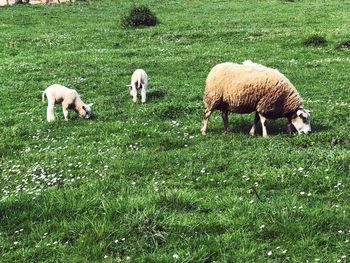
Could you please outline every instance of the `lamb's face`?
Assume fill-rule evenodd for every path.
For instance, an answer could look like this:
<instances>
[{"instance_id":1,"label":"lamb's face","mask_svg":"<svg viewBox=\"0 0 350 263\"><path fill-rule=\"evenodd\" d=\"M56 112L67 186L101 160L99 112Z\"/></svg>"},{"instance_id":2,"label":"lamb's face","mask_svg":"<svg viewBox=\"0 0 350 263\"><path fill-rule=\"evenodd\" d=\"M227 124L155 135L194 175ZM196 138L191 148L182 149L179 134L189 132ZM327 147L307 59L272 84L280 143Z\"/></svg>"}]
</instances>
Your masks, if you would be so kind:
<instances>
[{"instance_id":1,"label":"lamb's face","mask_svg":"<svg viewBox=\"0 0 350 263\"><path fill-rule=\"evenodd\" d=\"M133 96L132 91L132 85L128 85L130 96Z\"/></svg>"},{"instance_id":2,"label":"lamb's face","mask_svg":"<svg viewBox=\"0 0 350 263\"><path fill-rule=\"evenodd\" d=\"M91 108L93 104L86 104L82 106L78 111L79 116L86 119L89 119L91 115L92 110Z\"/></svg>"},{"instance_id":3,"label":"lamb's face","mask_svg":"<svg viewBox=\"0 0 350 263\"><path fill-rule=\"evenodd\" d=\"M311 132L311 124L310 111L302 108L301 108L297 110L295 115L291 118L291 122L299 134L309 134L307 133Z\"/></svg>"}]
</instances>

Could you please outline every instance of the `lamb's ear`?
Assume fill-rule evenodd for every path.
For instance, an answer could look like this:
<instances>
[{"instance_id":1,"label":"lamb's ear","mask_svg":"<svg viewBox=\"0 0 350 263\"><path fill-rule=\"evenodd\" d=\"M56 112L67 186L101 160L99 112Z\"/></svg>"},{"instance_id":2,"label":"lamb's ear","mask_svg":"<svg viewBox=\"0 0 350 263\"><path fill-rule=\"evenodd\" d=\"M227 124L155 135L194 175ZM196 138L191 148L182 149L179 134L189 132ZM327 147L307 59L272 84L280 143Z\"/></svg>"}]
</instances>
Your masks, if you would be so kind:
<instances>
[{"instance_id":1,"label":"lamb's ear","mask_svg":"<svg viewBox=\"0 0 350 263\"><path fill-rule=\"evenodd\" d=\"M87 105L90 107L92 107L94 103L91 103Z\"/></svg>"},{"instance_id":2,"label":"lamb's ear","mask_svg":"<svg viewBox=\"0 0 350 263\"><path fill-rule=\"evenodd\" d=\"M303 109L308 113L311 113L312 111L307 109Z\"/></svg>"},{"instance_id":3,"label":"lamb's ear","mask_svg":"<svg viewBox=\"0 0 350 263\"><path fill-rule=\"evenodd\" d=\"M127 86L127 87L131 88L133 86L130 84L125 86Z\"/></svg>"}]
</instances>

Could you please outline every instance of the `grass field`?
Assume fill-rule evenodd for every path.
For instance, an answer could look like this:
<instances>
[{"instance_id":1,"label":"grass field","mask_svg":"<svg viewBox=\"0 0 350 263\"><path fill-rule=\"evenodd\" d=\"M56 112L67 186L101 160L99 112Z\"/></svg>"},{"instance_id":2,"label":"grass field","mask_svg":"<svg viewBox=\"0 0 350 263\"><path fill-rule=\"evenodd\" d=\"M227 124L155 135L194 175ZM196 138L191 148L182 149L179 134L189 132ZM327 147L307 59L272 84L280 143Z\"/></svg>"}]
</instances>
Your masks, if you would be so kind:
<instances>
[{"instance_id":1,"label":"grass field","mask_svg":"<svg viewBox=\"0 0 350 263\"><path fill-rule=\"evenodd\" d=\"M121 29L120 20L132 6L132 2L102 0L85 3L40 6L20 5L0 8L0 262L288 262L350 262L350 169L349 104L350 51L336 49L337 45L350 37L349 1L297 0L293 2L279 0L201 1L135 1L149 6L161 21L155 28ZM290 79L305 100L305 106L312 110L312 135L290 136L280 130L287 120L268 121L269 138L248 136L253 115L230 114L232 134L224 134L220 113L214 113L210 122L207 137L199 133L204 108L202 100L205 78L215 64L226 61L242 62L247 59L279 69ZM77 89L86 103L94 103L94 117L90 120L80 119L74 112L70 112L70 122L64 122L61 107L56 107L57 121L48 124L46 120L46 104L41 103L41 93L49 84L58 83ZM150 78L147 104L133 104L126 87L135 68L145 68ZM315 33L328 39L325 46L305 46L303 41Z\"/></svg>"}]
</instances>

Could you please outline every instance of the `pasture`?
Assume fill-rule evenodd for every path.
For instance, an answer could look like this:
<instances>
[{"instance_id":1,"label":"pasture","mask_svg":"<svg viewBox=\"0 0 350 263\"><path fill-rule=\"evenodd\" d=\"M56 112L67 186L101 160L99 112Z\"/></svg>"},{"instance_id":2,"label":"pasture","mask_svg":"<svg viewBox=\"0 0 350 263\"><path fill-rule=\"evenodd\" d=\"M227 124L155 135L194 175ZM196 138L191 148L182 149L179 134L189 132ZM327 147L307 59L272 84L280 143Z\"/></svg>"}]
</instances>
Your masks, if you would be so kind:
<instances>
[{"instance_id":1,"label":"pasture","mask_svg":"<svg viewBox=\"0 0 350 263\"><path fill-rule=\"evenodd\" d=\"M134 1L135 4L147 4L161 22L153 27L123 29L119 22L132 6L131 1L96 1L56 5L17 5L0 8L0 262L284 262L348 262L350 255L350 169L349 105L350 50L336 47L350 39L349 25L350 2L346 1L301 0L173 1ZM230 114L232 133L224 134L220 112L213 112L206 137L199 133L204 110L202 99L206 75L214 65L226 61L242 62L247 59L278 69L288 77L305 100L305 107L311 110L313 134L293 137L281 131L286 119L268 121L269 138L248 135L253 115ZM41 103L41 92L54 82L77 89L85 103L93 103L93 118L89 120L80 119L74 112L69 112L70 122L64 122L61 106L56 106L57 121L50 123L46 121L46 103ZM132 72L137 68L145 68L149 77L148 98L145 104L133 104L127 88ZM316 34L328 40L321 45L306 45L305 40Z\"/></svg>"}]
</instances>

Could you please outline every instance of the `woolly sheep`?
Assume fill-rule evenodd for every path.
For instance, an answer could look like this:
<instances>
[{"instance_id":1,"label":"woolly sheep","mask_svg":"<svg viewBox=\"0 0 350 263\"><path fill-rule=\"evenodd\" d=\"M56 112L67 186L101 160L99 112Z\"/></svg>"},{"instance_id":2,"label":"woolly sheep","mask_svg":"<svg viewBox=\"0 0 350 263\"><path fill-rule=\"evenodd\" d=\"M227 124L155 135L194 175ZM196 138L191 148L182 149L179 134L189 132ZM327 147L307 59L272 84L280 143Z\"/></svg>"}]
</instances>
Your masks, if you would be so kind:
<instances>
[{"instance_id":1,"label":"woolly sheep","mask_svg":"<svg viewBox=\"0 0 350 263\"><path fill-rule=\"evenodd\" d=\"M146 102L146 93L148 82L148 77L146 73L143 69L138 69L133 72L131 79L131 84L127 85L129 88L130 94L133 98L133 102L136 103L137 99L137 89L141 88L141 102L144 103Z\"/></svg>"},{"instance_id":2,"label":"woolly sheep","mask_svg":"<svg viewBox=\"0 0 350 263\"><path fill-rule=\"evenodd\" d=\"M67 88L67 87L58 84L54 84L45 89L42 95L42 101L45 102L45 94L48 100L47 115L47 121L50 122L55 120L54 112L54 108L55 104L62 104L63 112L65 120L68 121L68 109L72 109L77 112L79 116L86 119L90 118L91 112L91 108L93 104L86 104L81 100L79 95L76 90Z\"/></svg>"},{"instance_id":3,"label":"woolly sheep","mask_svg":"<svg viewBox=\"0 0 350 263\"><path fill-rule=\"evenodd\" d=\"M274 119L286 117L290 125L289 131L293 125L298 133L309 133L311 130L309 111L303 108L303 101L298 92L286 77L276 69L272 69L246 60L242 65L228 62L216 65L211 70L206 80L206 86L204 94L204 103L206 108L202 125L201 132L204 136L206 134L209 118L214 109L221 110L225 133L230 131L228 117L228 112L245 113L250 113L255 111L255 118L249 134L254 136L256 132L256 126L260 119L262 126L263 137L267 137L267 132L265 124L266 119Z\"/></svg>"}]
</instances>

